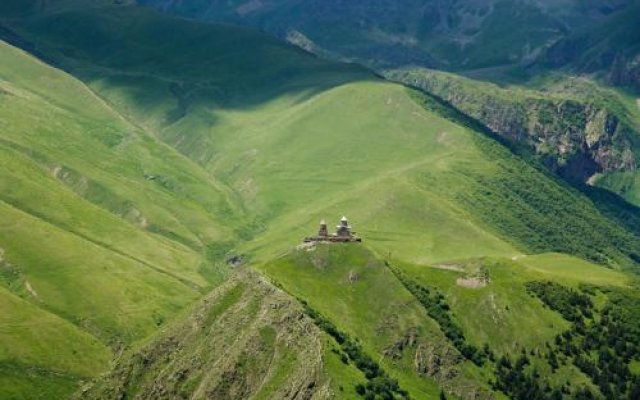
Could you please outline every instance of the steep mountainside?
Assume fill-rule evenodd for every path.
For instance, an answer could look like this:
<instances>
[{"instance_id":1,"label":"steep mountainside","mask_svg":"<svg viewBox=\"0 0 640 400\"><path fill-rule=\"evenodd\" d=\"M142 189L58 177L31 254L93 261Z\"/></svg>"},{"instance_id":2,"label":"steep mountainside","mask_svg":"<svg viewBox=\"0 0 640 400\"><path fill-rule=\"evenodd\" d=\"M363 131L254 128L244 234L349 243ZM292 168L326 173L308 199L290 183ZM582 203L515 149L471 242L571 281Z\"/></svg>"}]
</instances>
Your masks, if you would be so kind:
<instances>
[{"instance_id":1,"label":"steep mountainside","mask_svg":"<svg viewBox=\"0 0 640 400\"><path fill-rule=\"evenodd\" d=\"M0 65L0 175L0 304L4 329L0 334L0 397L48 398L51 392L64 397L88 381L102 376L76 396L103 397L109 395L202 398L212 394L234 398L351 398L376 394L398 398L434 398L441 391L465 399L500 399L513 391L492 358L532 349L543 350L572 324L528 292L525 283L544 279L577 288L581 283L604 287L591 290L600 305L609 300L606 290L624 290L635 282L624 271L636 271L640 260L640 235L617 221L599 204L552 175L536 168L495 140L476 122L435 98L382 79L360 67L325 61L261 33L238 27L199 23L112 1L59 0L48 2L2 2L0 20L2 38ZM294 251L301 238L314 232L318 220L336 218L346 213L365 240L362 246L332 246ZM600 391L568 355L548 384L559 391L569 381L566 398L577 398L580 390ZM635 375L628 373L616 390L629 395ZM273 282L268 282L241 268L257 270ZM630 208L626 220L637 221L638 211ZM111 358L117 357L115 368L107 372Z\"/></svg>"},{"instance_id":2,"label":"steep mountainside","mask_svg":"<svg viewBox=\"0 0 640 400\"><path fill-rule=\"evenodd\" d=\"M581 182L590 181L597 173L636 172L640 153L640 142L638 118L639 112L633 103L628 108L623 97L614 91L601 88L587 80L564 78L561 87L548 84L544 91L515 87L501 88L496 85L472 80L451 74L423 69L399 69L385 72L389 78L423 89L440 97L465 113L479 120L493 131L505 137L517 146L523 144L532 149L554 170L571 180Z\"/></svg>"},{"instance_id":3,"label":"steep mountainside","mask_svg":"<svg viewBox=\"0 0 640 400\"><path fill-rule=\"evenodd\" d=\"M599 73L609 82L614 85L632 87L640 91L640 25L637 20L640 13L640 2L636 1L630 7L605 19L594 26L586 27L565 38L552 46L540 63L545 67L563 67L572 71L592 73Z\"/></svg>"}]
</instances>

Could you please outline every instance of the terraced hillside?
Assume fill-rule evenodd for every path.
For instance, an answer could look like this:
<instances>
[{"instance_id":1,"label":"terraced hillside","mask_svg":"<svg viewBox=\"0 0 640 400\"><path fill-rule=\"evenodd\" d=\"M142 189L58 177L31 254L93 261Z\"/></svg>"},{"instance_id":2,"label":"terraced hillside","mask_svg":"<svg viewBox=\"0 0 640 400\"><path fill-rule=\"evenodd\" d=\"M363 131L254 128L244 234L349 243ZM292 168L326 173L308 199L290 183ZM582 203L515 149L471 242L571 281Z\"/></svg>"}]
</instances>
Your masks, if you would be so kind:
<instances>
[{"instance_id":1,"label":"terraced hillside","mask_svg":"<svg viewBox=\"0 0 640 400\"><path fill-rule=\"evenodd\" d=\"M329 62L244 28L194 23L125 4L70 1L10 2L0 5L3 38L34 53L50 66L4 42L0 59L1 171L0 233L2 292L6 309L0 352L3 395L37 398L55 390L62 396L107 370L109 358L120 354L116 368L85 393L99 397L106 393L199 395L223 392L233 398L279 394L292 399L304 396L281 381L300 387L314 383L309 392L351 399L356 391L387 391L402 397L406 390L417 398L436 397L441 389L464 398L475 393L488 398L503 396L491 385L493 368L479 365L460 344L449 339L440 319L428 310L402 273L417 281L433 271L427 265L462 265L488 257L507 264L501 288L517 282L519 293L499 292L512 308L520 305L550 324L540 338L550 338L568 324L524 295L522 284L530 278L513 259L529 253L563 252L575 268L603 276L598 284L626 286L626 275L589 264L585 259L617 269L635 270L640 256L640 238L603 214L585 195L531 165L479 130L479 126L435 99L381 79L360 67ZM365 240L365 247L290 253L302 238L312 232L320 218L332 219L346 213ZM309 371L287 370L289 353L282 349L292 336L294 346L316 346ZM303 305L257 278L231 270L223 262L235 254L307 305ZM493 330L470 332L478 324L469 308L452 306L462 329L477 348ZM416 360L436 348L448 352L444 370ZM237 339L253 345L230 345L234 363L225 364L222 352L201 350ZM263 325L249 325L233 304L249 304ZM545 255L530 266L551 273L560 260ZM225 303L234 287L244 282L255 291L243 291L237 302ZM402 338L415 328L420 338L405 355ZM365 307L385 297L390 302L375 315L365 314ZM302 339L290 320L301 316L302 326L313 330L310 337ZM534 330L522 328L520 342L538 344ZM220 336L212 334L224 319L237 328ZM490 343L501 354L517 345ZM586 382L587 378L571 371L567 379ZM503 329L522 323L509 315ZM350 278L354 293L338 289ZM340 343L332 326L350 338ZM42 320L52 321L40 330L30 328ZM253 357L255 369L246 367L245 358ZM455 287L445 278L440 290ZM139 371L147 361L150 373Z\"/></svg>"}]
</instances>

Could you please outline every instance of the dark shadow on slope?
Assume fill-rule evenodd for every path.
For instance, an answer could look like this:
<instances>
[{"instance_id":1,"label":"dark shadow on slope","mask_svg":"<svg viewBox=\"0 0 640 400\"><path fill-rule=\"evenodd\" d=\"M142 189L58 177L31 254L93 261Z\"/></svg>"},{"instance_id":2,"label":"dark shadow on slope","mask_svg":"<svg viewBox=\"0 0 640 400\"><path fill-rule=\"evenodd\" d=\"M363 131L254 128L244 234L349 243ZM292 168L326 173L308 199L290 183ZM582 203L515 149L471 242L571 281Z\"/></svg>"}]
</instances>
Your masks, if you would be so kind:
<instances>
[{"instance_id":1,"label":"dark shadow on slope","mask_svg":"<svg viewBox=\"0 0 640 400\"><path fill-rule=\"evenodd\" d=\"M640 237L640 207L634 205L628 202L623 198L616 194L608 190L596 187L584 185L580 187L581 191L591 199L599 210L625 227L636 235ZM636 262L640 263L640 255L637 255Z\"/></svg>"},{"instance_id":2,"label":"dark shadow on slope","mask_svg":"<svg viewBox=\"0 0 640 400\"><path fill-rule=\"evenodd\" d=\"M189 108L201 105L238 109L250 108L283 95L300 95L302 99L350 81L377 79L371 72L359 66L322 60L296 47L285 44L272 37L244 28L227 25L200 23L163 15L141 7L109 4L100 8L80 7L60 12L36 12L27 17L8 20L0 19L0 38L35 54L87 82L105 78L115 80L146 109L158 109L169 100L176 103L176 108L167 112L167 123L173 123L186 113Z\"/></svg>"}]
</instances>

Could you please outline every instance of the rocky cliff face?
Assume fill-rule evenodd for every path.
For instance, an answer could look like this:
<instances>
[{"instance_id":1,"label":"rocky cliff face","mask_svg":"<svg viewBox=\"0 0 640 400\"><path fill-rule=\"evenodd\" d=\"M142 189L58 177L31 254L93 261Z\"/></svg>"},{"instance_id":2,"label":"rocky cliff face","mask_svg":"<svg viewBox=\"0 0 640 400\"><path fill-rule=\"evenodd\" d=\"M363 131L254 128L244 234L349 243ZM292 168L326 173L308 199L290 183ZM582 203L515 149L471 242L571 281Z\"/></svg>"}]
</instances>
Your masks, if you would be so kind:
<instances>
[{"instance_id":1,"label":"rocky cliff face","mask_svg":"<svg viewBox=\"0 0 640 400\"><path fill-rule=\"evenodd\" d=\"M448 74L425 70L388 71L388 77L425 90L443 99L470 116L480 121L494 132L515 143L523 143L544 159L547 165L568 179L585 182L597 172L631 171L636 169L636 158L631 138L636 133L605 107L589 101L579 101L572 98L526 90L510 91L488 84L471 81Z\"/></svg>"}]
</instances>

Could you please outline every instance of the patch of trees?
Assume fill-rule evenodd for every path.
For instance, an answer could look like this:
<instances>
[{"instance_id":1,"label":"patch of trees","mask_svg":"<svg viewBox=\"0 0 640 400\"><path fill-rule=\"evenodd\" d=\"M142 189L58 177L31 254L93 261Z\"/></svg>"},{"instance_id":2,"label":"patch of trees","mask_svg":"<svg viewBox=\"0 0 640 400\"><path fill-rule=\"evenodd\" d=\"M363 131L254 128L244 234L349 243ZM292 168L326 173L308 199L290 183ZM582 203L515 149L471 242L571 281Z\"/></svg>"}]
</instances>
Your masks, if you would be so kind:
<instances>
[{"instance_id":1,"label":"patch of trees","mask_svg":"<svg viewBox=\"0 0 640 400\"><path fill-rule=\"evenodd\" d=\"M467 342L461 328L456 324L451 315L450 307L446 302L444 296L436 289L432 288L428 288L415 282L399 271L390 267L394 273L406 288L417 299L427 312L427 314L439 324L440 328L445 335L461 353L464 357L479 366L483 365L487 357L492 358L493 354L487 345L482 350Z\"/></svg>"},{"instance_id":2,"label":"patch of trees","mask_svg":"<svg viewBox=\"0 0 640 400\"><path fill-rule=\"evenodd\" d=\"M563 394L558 388L552 389L547 382L542 383L539 373L534 370L530 372L527 370L530 365L530 361L525 352L513 363L505 356L501 357L496 364L495 375L496 373L496 381L493 388L501 391L514 400L563 400Z\"/></svg>"},{"instance_id":3,"label":"patch of trees","mask_svg":"<svg viewBox=\"0 0 640 400\"><path fill-rule=\"evenodd\" d=\"M536 295L548 306L572 323L572 327L556 337L553 346L547 356L549 363L553 369L557 368L558 360L556 353L562 354L586 375L590 377L593 383L607 400L640 400L640 375L632 373L629 367L631 360L640 361L640 298L633 294L619 290L607 290L608 302L596 316L592 303L587 295L557 284L534 282L527 286L532 294ZM592 399L588 395L583 393L581 399ZM594 289L585 289L595 294Z\"/></svg>"},{"instance_id":4,"label":"patch of trees","mask_svg":"<svg viewBox=\"0 0 640 400\"><path fill-rule=\"evenodd\" d=\"M411 398L408 392L400 387L397 380L388 376L378 363L365 353L360 345L343 332L342 332L330 321L302 300L301 302L305 313L311 318L317 326L329 335L340 345L341 349L344 353L341 356L342 361L347 364L351 361L365 376L367 380L367 384L356 384L355 389L356 393L367 400L410 400Z\"/></svg>"},{"instance_id":5,"label":"patch of trees","mask_svg":"<svg viewBox=\"0 0 640 400\"><path fill-rule=\"evenodd\" d=\"M546 282L534 281L525 284L527 291L537 297L547 306L553 310L560 313L567 321L576 322L582 320L583 316L590 319L592 316L593 303L588 295L552 282Z\"/></svg>"},{"instance_id":6,"label":"patch of trees","mask_svg":"<svg viewBox=\"0 0 640 400\"><path fill-rule=\"evenodd\" d=\"M572 393L567 385L560 388L551 386L549 382L541 375L537 369L533 367L526 350L523 349L522 354L513 362L504 355L496 362L495 369L496 380L493 384L494 389L499 390L506 394L510 399L517 400L595 400L599 398L588 388L584 387L578 388Z\"/></svg>"},{"instance_id":7,"label":"patch of trees","mask_svg":"<svg viewBox=\"0 0 640 400\"><path fill-rule=\"evenodd\" d=\"M604 397L611 400L627 399L632 400L640 400L640 376L631 372L628 364L633 360L640 361L640 338L637 332L639 323L630 323L621 318L623 311L613 303L609 303L604 307L598 320L593 320L586 323L576 323L568 333L557 338L558 347L567 357L571 357L575 366L591 378L592 382L597 386ZM640 302L635 306L640 307Z\"/></svg>"}]
</instances>

